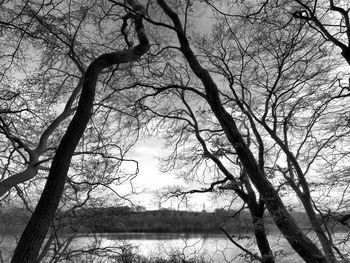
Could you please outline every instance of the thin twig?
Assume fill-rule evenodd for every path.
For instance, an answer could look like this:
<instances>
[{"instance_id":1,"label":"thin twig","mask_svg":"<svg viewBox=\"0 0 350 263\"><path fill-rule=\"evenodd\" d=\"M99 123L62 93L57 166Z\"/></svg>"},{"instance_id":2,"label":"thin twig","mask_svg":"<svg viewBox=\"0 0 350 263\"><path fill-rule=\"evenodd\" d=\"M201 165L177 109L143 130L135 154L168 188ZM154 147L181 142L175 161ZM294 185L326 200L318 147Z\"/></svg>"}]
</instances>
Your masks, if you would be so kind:
<instances>
[{"instance_id":1,"label":"thin twig","mask_svg":"<svg viewBox=\"0 0 350 263\"><path fill-rule=\"evenodd\" d=\"M224 228L220 227L219 227L221 231L225 234L232 243L243 251L248 254L255 259L260 261L261 262L262 262L262 258L243 247L238 243L235 241L233 239L226 231Z\"/></svg>"}]
</instances>

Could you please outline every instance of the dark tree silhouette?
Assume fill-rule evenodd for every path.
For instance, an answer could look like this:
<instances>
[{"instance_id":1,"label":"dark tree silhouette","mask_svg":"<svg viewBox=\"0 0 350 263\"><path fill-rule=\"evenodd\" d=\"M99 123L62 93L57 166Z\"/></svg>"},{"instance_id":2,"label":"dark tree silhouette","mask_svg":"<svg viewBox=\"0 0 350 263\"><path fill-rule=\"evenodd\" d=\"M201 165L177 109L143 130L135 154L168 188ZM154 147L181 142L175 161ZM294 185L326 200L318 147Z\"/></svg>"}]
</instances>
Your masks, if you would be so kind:
<instances>
[{"instance_id":1,"label":"dark tree silhouette","mask_svg":"<svg viewBox=\"0 0 350 263\"><path fill-rule=\"evenodd\" d=\"M276 224L280 230L296 252L306 261L311 263L315 262L334 262L335 258L332 251L326 251L326 257L323 253L307 236L300 228L283 203L278 193L259 166L253 154L246 144L240 132L234 119L225 109L221 102L217 86L207 70L202 67L192 50L185 32L179 17L164 0L157 0L157 2L164 12L171 20L178 38L181 51L187 60L193 72L201 81L205 89L206 99L216 117L221 125L224 132L228 140L234 148L246 172L250 179L264 199L267 208L273 217Z\"/></svg>"},{"instance_id":2,"label":"dark tree silhouette","mask_svg":"<svg viewBox=\"0 0 350 263\"><path fill-rule=\"evenodd\" d=\"M16 248L11 262L36 262L38 254L49 227L52 221L62 195L68 171L74 151L91 117L96 85L100 72L104 69L112 66L112 65L135 61L145 54L149 48L149 43L144 29L142 16L145 14L144 7L135 0L127 0L128 3L134 11L131 15L134 20L136 33L139 41L138 45L127 50L104 54L95 59L87 68L83 83L81 96L78 105L77 110L62 139L54 156L47 181L38 203L22 235Z\"/></svg>"}]
</instances>

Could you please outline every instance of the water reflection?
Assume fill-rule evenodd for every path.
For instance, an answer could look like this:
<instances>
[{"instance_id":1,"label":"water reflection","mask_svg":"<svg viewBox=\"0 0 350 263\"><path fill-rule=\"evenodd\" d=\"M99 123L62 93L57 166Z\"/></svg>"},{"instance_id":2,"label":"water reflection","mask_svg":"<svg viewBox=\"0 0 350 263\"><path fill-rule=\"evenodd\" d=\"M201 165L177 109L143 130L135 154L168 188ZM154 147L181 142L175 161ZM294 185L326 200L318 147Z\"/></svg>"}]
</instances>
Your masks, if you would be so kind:
<instances>
[{"instance_id":1,"label":"water reflection","mask_svg":"<svg viewBox=\"0 0 350 263\"><path fill-rule=\"evenodd\" d=\"M169 240L197 238L204 239L204 240L210 238L218 238L225 239L225 235L221 234L207 233L107 233L103 235L105 236L105 238L113 240L165 240Z\"/></svg>"},{"instance_id":2,"label":"water reflection","mask_svg":"<svg viewBox=\"0 0 350 263\"><path fill-rule=\"evenodd\" d=\"M146 257L151 258L157 257L162 258L168 258L172 255L176 255L187 261L198 258L203 258L208 262L218 263L221 262L252 262L251 259L246 257L242 251L233 244L222 234L213 234L163 233L113 233L102 235L101 245L111 247L117 244L125 246L130 246L134 252ZM289 244L279 235L270 236L271 244L282 256L277 262L291 263L296 261L296 254L292 253ZM253 236L245 234L243 239L239 236L234 237L241 245L250 250L258 253ZM85 243L86 245L90 242L88 236L81 237L77 242L80 246Z\"/></svg>"},{"instance_id":3,"label":"water reflection","mask_svg":"<svg viewBox=\"0 0 350 263\"><path fill-rule=\"evenodd\" d=\"M248 258L246 258L240 249L236 247L223 234L215 234L161 233L105 233L101 234L89 235L80 234L74 237L69 244L68 253L74 253L74 251L79 251L93 249L97 246L101 248L109 248L106 256L106 260L100 260L96 262L116 262L109 259L118 254L121 248L126 248L131 249L133 253L136 253L147 258L168 258L174 255L189 262L192 259L204 258L207 262L219 263L224 262L253 262ZM278 255L276 262L290 263L295 262L299 262L296 255L292 251L288 243L278 234L268 236L271 246ZM0 245L2 254L5 258L5 262L9 262L10 255L15 246L16 242L13 236L7 236L2 241ZM258 252L256 246L254 237L246 234L244 240L237 236L233 238L243 246L253 252ZM70 235L59 237L62 246L65 240L69 240ZM93 262L92 257L87 257L78 262Z\"/></svg>"}]
</instances>

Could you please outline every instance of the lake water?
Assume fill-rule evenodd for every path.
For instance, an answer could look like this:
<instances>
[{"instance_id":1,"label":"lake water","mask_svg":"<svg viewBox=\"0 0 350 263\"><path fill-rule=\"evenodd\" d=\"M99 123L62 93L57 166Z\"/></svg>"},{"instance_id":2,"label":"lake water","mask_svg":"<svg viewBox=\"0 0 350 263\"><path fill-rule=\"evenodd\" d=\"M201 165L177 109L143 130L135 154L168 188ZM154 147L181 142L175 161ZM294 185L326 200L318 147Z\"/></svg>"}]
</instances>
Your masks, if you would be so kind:
<instances>
[{"instance_id":1,"label":"lake water","mask_svg":"<svg viewBox=\"0 0 350 263\"><path fill-rule=\"evenodd\" d=\"M141 255L152 257L156 256L165 257L169 255L176 254L188 261L194 258L203 257L209 261L217 263L222 262L251 262L251 260L244 257L242 251L229 241L226 236L221 234L212 234L208 235L198 234L157 234L142 233L138 234L119 234L107 235L106 238L113 240L124 240L135 246ZM280 262L290 263L295 262L297 256L292 251L288 243L279 235L274 235L270 237L272 247L274 247L276 252L279 254ZM252 235L237 235L234 239L241 245L247 249L258 252L256 248L254 239Z\"/></svg>"},{"instance_id":2,"label":"lake water","mask_svg":"<svg viewBox=\"0 0 350 263\"><path fill-rule=\"evenodd\" d=\"M91 249L96 244L109 249L109 251L121 251L115 248L122 246L129 247L134 252L146 257L155 257L166 258L171 255L175 255L188 261L194 258L202 257L211 262L215 263L228 262L253 262L242 255L242 251L229 241L226 236L219 234L211 234L207 235L201 234L185 234L141 233L108 233L110 234L88 235L84 235L76 236L69 245L69 251L73 252L80 249ZM278 234L269 235L271 246L278 255L277 262L289 263L296 262L303 262L292 251L285 239ZM6 236L0 243L0 248L4 262L8 262L10 252L14 249L15 241L14 237ZM253 251L257 251L253 236L249 235L238 235L234 237L234 240L247 249ZM88 256L73 262L92 262L93 258ZM116 262L108 257L98 262ZM62 243L66 241L68 236L60 238Z\"/></svg>"}]
</instances>

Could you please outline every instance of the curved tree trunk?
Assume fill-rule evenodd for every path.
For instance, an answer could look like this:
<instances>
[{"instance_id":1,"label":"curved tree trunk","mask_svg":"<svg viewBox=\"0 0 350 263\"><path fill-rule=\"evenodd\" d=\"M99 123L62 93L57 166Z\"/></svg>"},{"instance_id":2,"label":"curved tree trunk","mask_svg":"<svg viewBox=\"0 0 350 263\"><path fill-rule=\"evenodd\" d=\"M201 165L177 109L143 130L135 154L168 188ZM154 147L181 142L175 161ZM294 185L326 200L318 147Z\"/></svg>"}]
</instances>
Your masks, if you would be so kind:
<instances>
[{"instance_id":1,"label":"curved tree trunk","mask_svg":"<svg viewBox=\"0 0 350 263\"><path fill-rule=\"evenodd\" d=\"M218 88L208 72L200 65L189 44L178 15L166 4L164 0L157 0L157 2L166 14L173 22L181 48L182 52L186 58L192 70L201 81L205 89L208 103L223 129L227 138L235 149L238 156L250 179L261 195L266 204L266 206L273 218L277 226L293 248L307 263L323 263L327 262L325 256L315 243L310 240L297 224L294 219L287 210L277 192L264 173L259 166L254 156L245 142L233 118L225 109L221 103Z\"/></svg>"},{"instance_id":2,"label":"curved tree trunk","mask_svg":"<svg viewBox=\"0 0 350 263\"><path fill-rule=\"evenodd\" d=\"M34 211L22 235L16 248L11 263L19 263L36 262L37 257L50 225L52 221L60 199L63 192L68 171L74 151L83 133L92 114L92 110L97 80L99 74L102 70L115 64L130 62L138 60L144 54L149 50L149 43L143 27L143 20L141 16L137 16L135 20L135 28L139 41L139 45L124 51L110 53L102 55L93 61L88 68L85 75L82 91L77 110L62 139L55 154L44 190ZM135 0L128 0L129 5L137 12L144 12L144 8Z\"/></svg>"}]
</instances>

